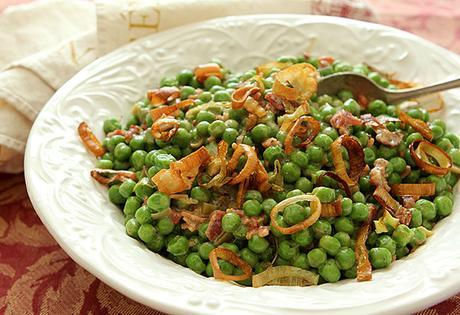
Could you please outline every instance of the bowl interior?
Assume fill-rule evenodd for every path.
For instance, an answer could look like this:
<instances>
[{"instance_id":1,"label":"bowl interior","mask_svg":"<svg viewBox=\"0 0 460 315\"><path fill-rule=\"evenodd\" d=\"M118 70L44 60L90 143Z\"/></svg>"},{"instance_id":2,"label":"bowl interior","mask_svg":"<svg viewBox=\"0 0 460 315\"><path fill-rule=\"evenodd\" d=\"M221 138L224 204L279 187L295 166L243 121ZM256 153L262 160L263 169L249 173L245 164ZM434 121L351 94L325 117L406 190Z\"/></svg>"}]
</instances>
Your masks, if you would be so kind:
<instances>
[{"instance_id":1,"label":"bowl interior","mask_svg":"<svg viewBox=\"0 0 460 315\"><path fill-rule=\"evenodd\" d=\"M102 122L107 117L126 118L133 103L142 97L147 89L155 87L163 76L218 58L231 70L244 70L280 56L307 53L314 55L329 55L354 63L365 62L385 71L397 73L397 78L425 83L441 80L454 73L460 73L460 61L456 55L407 33L378 25L331 17L291 15L232 17L179 28L142 39L120 49L98 60L79 73L57 92L39 115L30 134L25 161L27 186L32 201L43 222L66 252L82 266L108 284L137 301L167 312L175 313L214 314L258 313L265 314L306 314L327 311L337 314L354 312L375 313L389 312L406 313L423 308L457 292L460 288L457 280L460 276L460 247L451 245L460 243L459 223L460 217L459 209L436 226L434 234L425 245L403 260L395 262L389 269L373 272L373 281L362 283L350 280L313 287L282 287L244 288L202 277L148 250L141 243L125 235L122 212L108 201L106 189L92 180L89 175L95 161L86 151L78 139L76 127L80 121L87 121L99 137L102 137ZM450 130L460 135L460 112L456 107L460 102L460 91L453 90L444 94L447 108L441 115L446 121Z\"/></svg>"}]
</instances>

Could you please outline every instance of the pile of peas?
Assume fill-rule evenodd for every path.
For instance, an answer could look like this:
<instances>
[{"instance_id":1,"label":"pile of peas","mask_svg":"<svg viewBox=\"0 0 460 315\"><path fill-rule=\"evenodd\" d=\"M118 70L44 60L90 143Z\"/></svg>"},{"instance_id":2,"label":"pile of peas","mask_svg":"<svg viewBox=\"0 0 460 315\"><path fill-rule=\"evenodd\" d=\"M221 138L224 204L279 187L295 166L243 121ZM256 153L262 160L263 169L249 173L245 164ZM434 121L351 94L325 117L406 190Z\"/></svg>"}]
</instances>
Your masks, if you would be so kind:
<instances>
[{"instance_id":1,"label":"pile of peas","mask_svg":"<svg viewBox=\"0 0 460 315\"><path fill-rule=\"evenodd\" d=\"M292 154L286 155L283 146L286 134L278 129L285 118L284 113L269 112L242 138L242 143L254 146L269 175L273 177L278 160L283 182L282 190L263 193L251 188L246 192L242 209L247 217L263 216L265 225L270 225L269 213L277 203L287 198L306 193L314 193L323 203L333 202L342 195L342 215L334 218L320 218L310 227L291 235L284 235L272 228L268 237L255 236L246 240L247 229L239 215L228 211L222 219L222 230L230 235L224 243L217 245L206 237L207 223L201 224L197 231L192 232L174 223L170 216L157 216L168 209L188 209L189 205L180 202L157 190L150 178L162 169L168 169L171 163L191 153L197 148L194 144L199 143L215 154L217 143L222 140L229 144L229 157L232 152L231 146L245 129L248 114L245 109L235 110L230 107L232 92L245 82L251 82L256 74L254 69L241 73L233 73L223 68L224 77L210 76L203 83L198 82L192 70L183 70L176 75L161 79L160 87L171 86L180 88L180 99L194 98L194 104L186 111L181 109L177 118L181 126L169 142L153 138L151 133L152 119L148 112L153 107L146 98L134 104L132 115L123 126L116 118L107 119L102 126L105 134L134 125L144 126L145 131L128 140L122 135L107 136L102 143L108 152L95 165L103 169L128 170L136 172L138 180L128 180L110 185L108 192L110 201L122 209L125 216L126 234L143 242L146 247L202 275L214 276L208 254L218 245L236 253L253 268L254 275L271 266L290 265L320 274L320 283L356 277L356 260L354 250L357 231L369 215L368 203L380 208L378 216L382 215L381 207L372 196L375 187L371 185L369 175L359 178L359 190L349 198L335 181L327 177L323 178L322 185L318 185L318 178L327 170L334 171L330 147L339 134L329 123L331 116L342 109L358 117L365 113L398 117L398 106L378 100L371 101L366 110L360 106L350 91L342 90L336 95L313 96L310 102L311 116L321 122L321 131L305 149L296 149ZM427 233L437 221L449 215L453 207L453 189L458 177L452 173L442 176L428 175L416 166L409 153L408 146L415 140L424 138L409 126L396 122L390 122L385 125L389 130L403 132L404 138L398 147L388 147L376 141L368 145L375 134L372 129L364 126L353 126L350 132L362 146L366 163L371 169L377 157L389 161L386 171L388 184L433 182L436 186L436 195L418 200L411 210L412 218L409 225L387 225L388 231L383 233L370 232L367 242L372 269L386 268L396 259L400 259L425 242ZM352 71L366 75L380 85L392 89L396 88L381 74L370 71L365 64L354 65L338 60L329 65L321 67L318 58L280 57L277 62L292 64L306 62L316 67L322 76L345 71ZM428 123L433 133L433 142L448 153L456 165L460 165L459 137L447 131L444 121L436 119ZM287 227L303 221L310 216L311 209L307 203L301 202L286 207L277 217L278 225ZM212 203L219 199L218 190L202 188L195 180L192 189L183 192L200 203ZM274 80L272 76L281 70L273 67L262 79L265 89L263 95L270 93ZM409 116L429 122L429 113L421 107L408 109ZM225 260L219 260L220 269L226 274L241 274L241 270ZM262 141L272 137L280 141L281 146L261 147ZM412 171L405 177L401 177L408 164ZM343 158L348 162L348 154L344 149ZM251 285L250 278L240 283ZM245 165L242 157L238 170ZM209 180L204 173L202 182Z\"/></svg>"}]
</instances>

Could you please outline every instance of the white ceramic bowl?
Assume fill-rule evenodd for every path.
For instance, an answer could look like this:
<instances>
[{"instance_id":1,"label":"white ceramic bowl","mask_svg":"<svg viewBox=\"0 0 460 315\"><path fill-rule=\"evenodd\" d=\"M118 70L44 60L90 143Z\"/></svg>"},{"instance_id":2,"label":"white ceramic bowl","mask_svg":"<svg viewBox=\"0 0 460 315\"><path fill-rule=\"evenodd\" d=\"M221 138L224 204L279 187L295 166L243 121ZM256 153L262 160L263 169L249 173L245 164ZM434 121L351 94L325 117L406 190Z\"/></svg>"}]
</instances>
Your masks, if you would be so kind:
<instances>
[{"instance_id":1,"label":"white ceramic bowl","mask_svg":"<svg viewBox=\"0 0 460 315\"><path fill-rule=\"evenodd\" d=\"M79 141L76 131L77 124L84 119L102 138L102 122L106 116L126 117L133 102L142 97L147 89L155 86L162 75L171 74L185 67L191 67L217 57L230 69L243 70L280 55L299 54L306 51L316 55L331 55L354 63L366 62L382 70L396 72L401 79L430 83L460 71L460 59L457 55L408 33L379 25L332 17L292 15L230 17L178 28L145 38L123 47L91 64L66 83L53 97L38 116L30 134L26 152L25 170L29 195L39 216L63 249L80 265L112 287L135 300L165 312L183 314L324 314L386 314L407 313L425 308L460 291L460 210L457 206L453 214L435 227L434 234L423 247L385 270L374 272L372 281L360 283L351 280L311 287L283 287L243 288L200 276L148 250L141 243L125 235L122 213L108 201L106 189L90 178L89 173L95 162ZM450 129L460 135L460 111L456 108L460 103L459 89L444 93L447 106L444 116ZM458 195L455 204L460 204Z\"/></svg>"}]
</instances>

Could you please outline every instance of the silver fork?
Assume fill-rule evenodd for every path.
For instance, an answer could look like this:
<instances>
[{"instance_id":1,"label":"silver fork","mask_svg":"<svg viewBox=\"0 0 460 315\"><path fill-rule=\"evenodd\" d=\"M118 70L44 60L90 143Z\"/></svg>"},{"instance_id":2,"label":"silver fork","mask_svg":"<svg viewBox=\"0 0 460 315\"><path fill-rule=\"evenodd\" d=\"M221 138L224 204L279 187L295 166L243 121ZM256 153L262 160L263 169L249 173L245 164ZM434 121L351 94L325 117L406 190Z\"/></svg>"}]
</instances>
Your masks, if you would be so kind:
<instances>
[{"instance_id":1,"label":"silver fork","mask_svg":"<svg viewBox=\"0 0 460 315\"><path fill-rule=\"evenodd\" d=\"M432 84L432 85L416 88L393 90L387 89L380 86L364 75L350 72L344 72L327 76L320 79L318 86L317 95L323 95L325 94L334 95L343 89L349 90L356 96L361 94L365 96L369 99L380 99L388 103L392 103L442 91L455 88L460 88L460 77Z\"/></svg>"}]
</instances>

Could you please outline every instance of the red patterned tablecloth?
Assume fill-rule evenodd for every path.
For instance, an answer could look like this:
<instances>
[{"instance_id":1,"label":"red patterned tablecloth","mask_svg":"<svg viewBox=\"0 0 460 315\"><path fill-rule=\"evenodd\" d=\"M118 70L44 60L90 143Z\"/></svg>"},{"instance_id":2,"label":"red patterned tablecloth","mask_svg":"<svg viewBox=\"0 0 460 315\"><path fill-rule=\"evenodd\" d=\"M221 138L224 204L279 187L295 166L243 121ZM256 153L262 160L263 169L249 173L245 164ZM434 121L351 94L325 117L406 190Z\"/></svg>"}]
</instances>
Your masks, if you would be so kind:
<instances>
[{"instance_id":1,"label":"red patterned tablecloth","mask_svg":"<svg viewBox=\"0 0 460 315\"><path fill-rule=\"evenodd\" d=\"M163 314L139 304L120 294L103 283L73 262L57 244L43 225L33 209L27 196L23 175L0 175L0 314L152 314ZM381 22L421 35L460 54L460 0L407 0L399 2L384 0L367 0L377 13ZM424 315L447 314L460 314L460 294L419 313ZM0 11L10 4L26 2L30 0L0 0Z\"/></svg>"}]
</instances>

